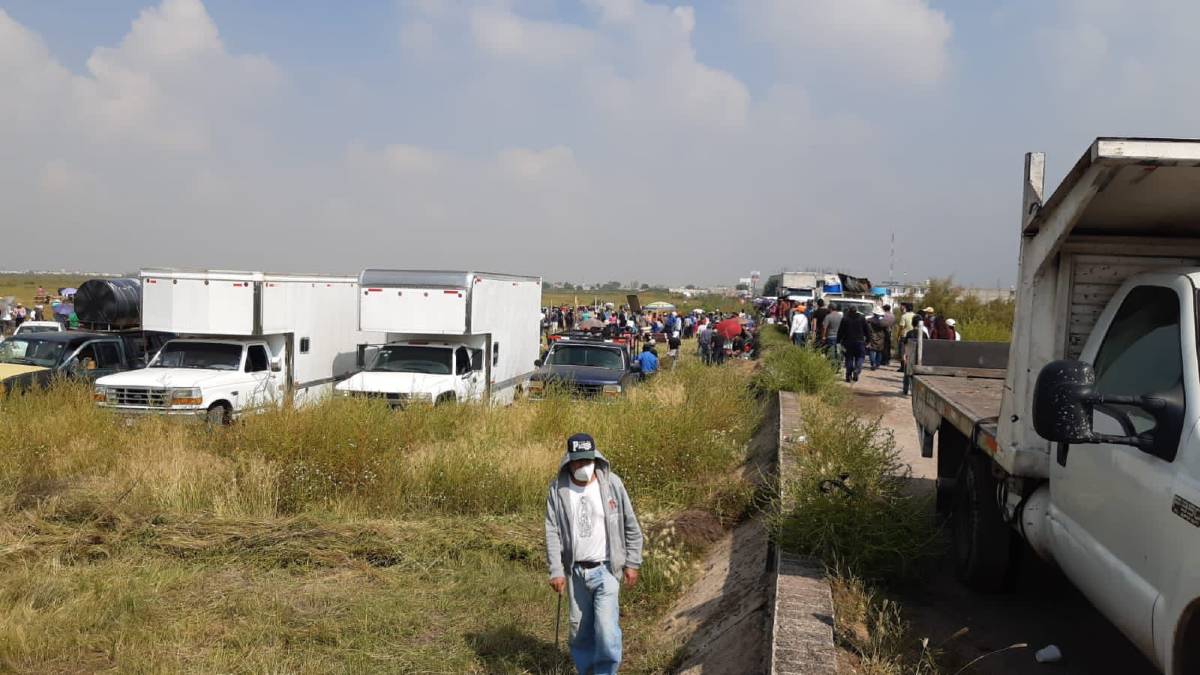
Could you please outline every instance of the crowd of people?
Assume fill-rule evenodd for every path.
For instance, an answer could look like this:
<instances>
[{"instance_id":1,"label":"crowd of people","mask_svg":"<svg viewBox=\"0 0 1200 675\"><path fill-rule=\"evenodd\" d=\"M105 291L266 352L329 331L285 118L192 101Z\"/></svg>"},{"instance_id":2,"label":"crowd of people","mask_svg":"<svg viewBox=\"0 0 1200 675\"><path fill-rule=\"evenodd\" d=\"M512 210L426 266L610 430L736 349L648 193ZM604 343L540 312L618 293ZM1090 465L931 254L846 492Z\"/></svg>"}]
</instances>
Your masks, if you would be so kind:
<instances>
[{"instance_id":1,"label":"crowd of people","mask_svg":"<svg viewBox=\"0 0 1200 675\"><path fill-rule=\"evenodd\" d=\"M874 307L869 317L857 308L859 303L817 300L810 302L791 302L785 299L777 302L770 312L774 319L786 326L792 342L799 346L810 346L823 351L838 364L846 382L857 382L865 365L872 370L888 366L894 356L900 359L900 371L905 371L904 357L906 344L915 339L963 340L954 319L938 315L933 307L926 307L916 312L912 303L901 303L899 317L890 304Z\"/></svg>"},{"instance_id":2,"label":"crowd of people","mask_svg":"<svg viewBox=\"0 0 1200 675\"><path fill-rule=\"evenodd\" d=\"M744 312L735 313L694 311L681 313L674 310L634 312L627 304L619 307L609 304L602 306L566 306L545 308L542 313L542 329L548 335L572 331L586 331L607 338L629 337L642 344L637 360L642 361L642 374L649 374L658 370L657 345L665 344L673 366L684 341L695 339L697 354L704 364L720 365L730 358L755 358L759 347L757 322Z\"/></svg>"}]
</instances>

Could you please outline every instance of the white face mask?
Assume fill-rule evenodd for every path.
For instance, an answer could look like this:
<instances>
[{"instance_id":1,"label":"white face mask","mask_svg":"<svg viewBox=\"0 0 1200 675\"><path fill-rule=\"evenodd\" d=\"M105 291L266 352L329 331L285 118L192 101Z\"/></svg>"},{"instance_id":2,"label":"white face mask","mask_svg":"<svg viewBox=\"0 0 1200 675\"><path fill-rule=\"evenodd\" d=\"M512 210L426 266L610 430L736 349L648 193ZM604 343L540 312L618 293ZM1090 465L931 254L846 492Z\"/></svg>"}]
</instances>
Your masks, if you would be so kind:
<instances>
[{"instance_id":1,"label":"white face mask","mask_svg":"<svg viewBox=\"0 0 1200 675\"><path fill-rule=\"evenodd\" d=\"M593 475L595 467L594 462L590 462L580 467L573 472L573 475L576 481L582 483L589 483Z\"/></svg>"}]
</instances>

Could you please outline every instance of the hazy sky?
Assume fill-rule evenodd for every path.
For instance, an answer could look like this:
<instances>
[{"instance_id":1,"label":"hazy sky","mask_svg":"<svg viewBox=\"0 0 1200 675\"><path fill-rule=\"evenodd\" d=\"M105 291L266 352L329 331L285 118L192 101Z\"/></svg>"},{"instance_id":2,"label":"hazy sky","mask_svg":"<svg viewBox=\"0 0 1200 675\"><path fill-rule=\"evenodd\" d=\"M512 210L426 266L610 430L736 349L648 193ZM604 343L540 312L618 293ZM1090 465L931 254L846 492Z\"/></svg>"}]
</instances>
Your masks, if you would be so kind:
<instances>
[{"instance_id":1,"label":"hazy sky","mask_svg":"<svg viewBox=\"0 0 1200 675\"><path fill-rule=\"evenodd\" d=\"M371 2L200 0L0 1L0 268L59 267L117 270L167 266L354 272L366 266L480 268L576 281L729 282L753 269L832 267L878 279L887 276L890 234L896 232L896 277L952 276L974 285L1008 284L1014 278L1023 152L1045 150L1051 189L1097 135L1198 136L1195 62L1200 53L1200 3L1152 0L933 2L923 0L713 0L686 5L636 0L535 0Z\"/></svg>"}]
</instances>

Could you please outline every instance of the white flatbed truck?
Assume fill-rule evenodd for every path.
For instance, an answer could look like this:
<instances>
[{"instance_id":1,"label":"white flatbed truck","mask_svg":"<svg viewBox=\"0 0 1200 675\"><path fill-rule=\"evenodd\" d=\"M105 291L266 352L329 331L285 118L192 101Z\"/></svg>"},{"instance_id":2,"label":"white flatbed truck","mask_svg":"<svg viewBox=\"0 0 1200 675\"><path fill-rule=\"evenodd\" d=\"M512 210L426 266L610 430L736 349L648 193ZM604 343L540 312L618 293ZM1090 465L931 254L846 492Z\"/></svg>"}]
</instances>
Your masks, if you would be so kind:
<instances>
[{"instance_id":1,"label":"white flatbed truck","mask_svg":"<svg viewBox=\"0 0 1200 675\"><path fill-rule=\"evenodd\" d=\"M1011 347L923 340L924 354L912 361L913 409L924 454L937 454L938 506L951 520L958 576L975 588L997 590L1004 587L1022 540L1059 568L1163 673L1200 673L1200 252L1200 140L1097 138L1050 198L1043 201L1043 155L1026 155L1017 306Z\"/></svg>"}]
</instances>

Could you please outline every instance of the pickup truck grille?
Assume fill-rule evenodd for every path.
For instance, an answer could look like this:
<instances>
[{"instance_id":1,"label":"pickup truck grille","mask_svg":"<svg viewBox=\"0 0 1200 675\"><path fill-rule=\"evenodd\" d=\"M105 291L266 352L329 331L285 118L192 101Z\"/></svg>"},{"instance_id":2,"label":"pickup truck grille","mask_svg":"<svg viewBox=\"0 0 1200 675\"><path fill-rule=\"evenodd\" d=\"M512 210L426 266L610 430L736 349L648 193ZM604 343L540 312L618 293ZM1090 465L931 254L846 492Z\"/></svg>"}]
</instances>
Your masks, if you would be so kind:
<instances>
[{"instance_id":1,"label":"pickup truck grille","mask_svg":"<svg viewBox=\"0 0 1200 675\"><path fill-rule=\"evenodd\" d=\"M405 393L392 393L370 392L360 392L355 395L364 398L385 400L394 407L405 405L409 399L409 394Z\"/></svg>"},{"instance_id":2,"label":"pickup truck grille","mask_svg":"<svg viewBox=\"0 0 1200 675\"><path fill-rule=\"evenodd\" d=\"M167 389L163 388L131 387L115 387L110 390L109 402L114 405L123 406L155 407L166 408L169 402L168 398L169 394Z\"/></svg>"},{"instance_id":3,"label":"pickup truck grille","mask_svg":"<svg viewBox=\"0 0 1200 675\"><path fill-rule=\"evenodd\" d=\"M590 397L598 396L602 393L604 384L588 384L568 383L568 388L571 393L579 396Z\"/></svg>"}]
</instances>

